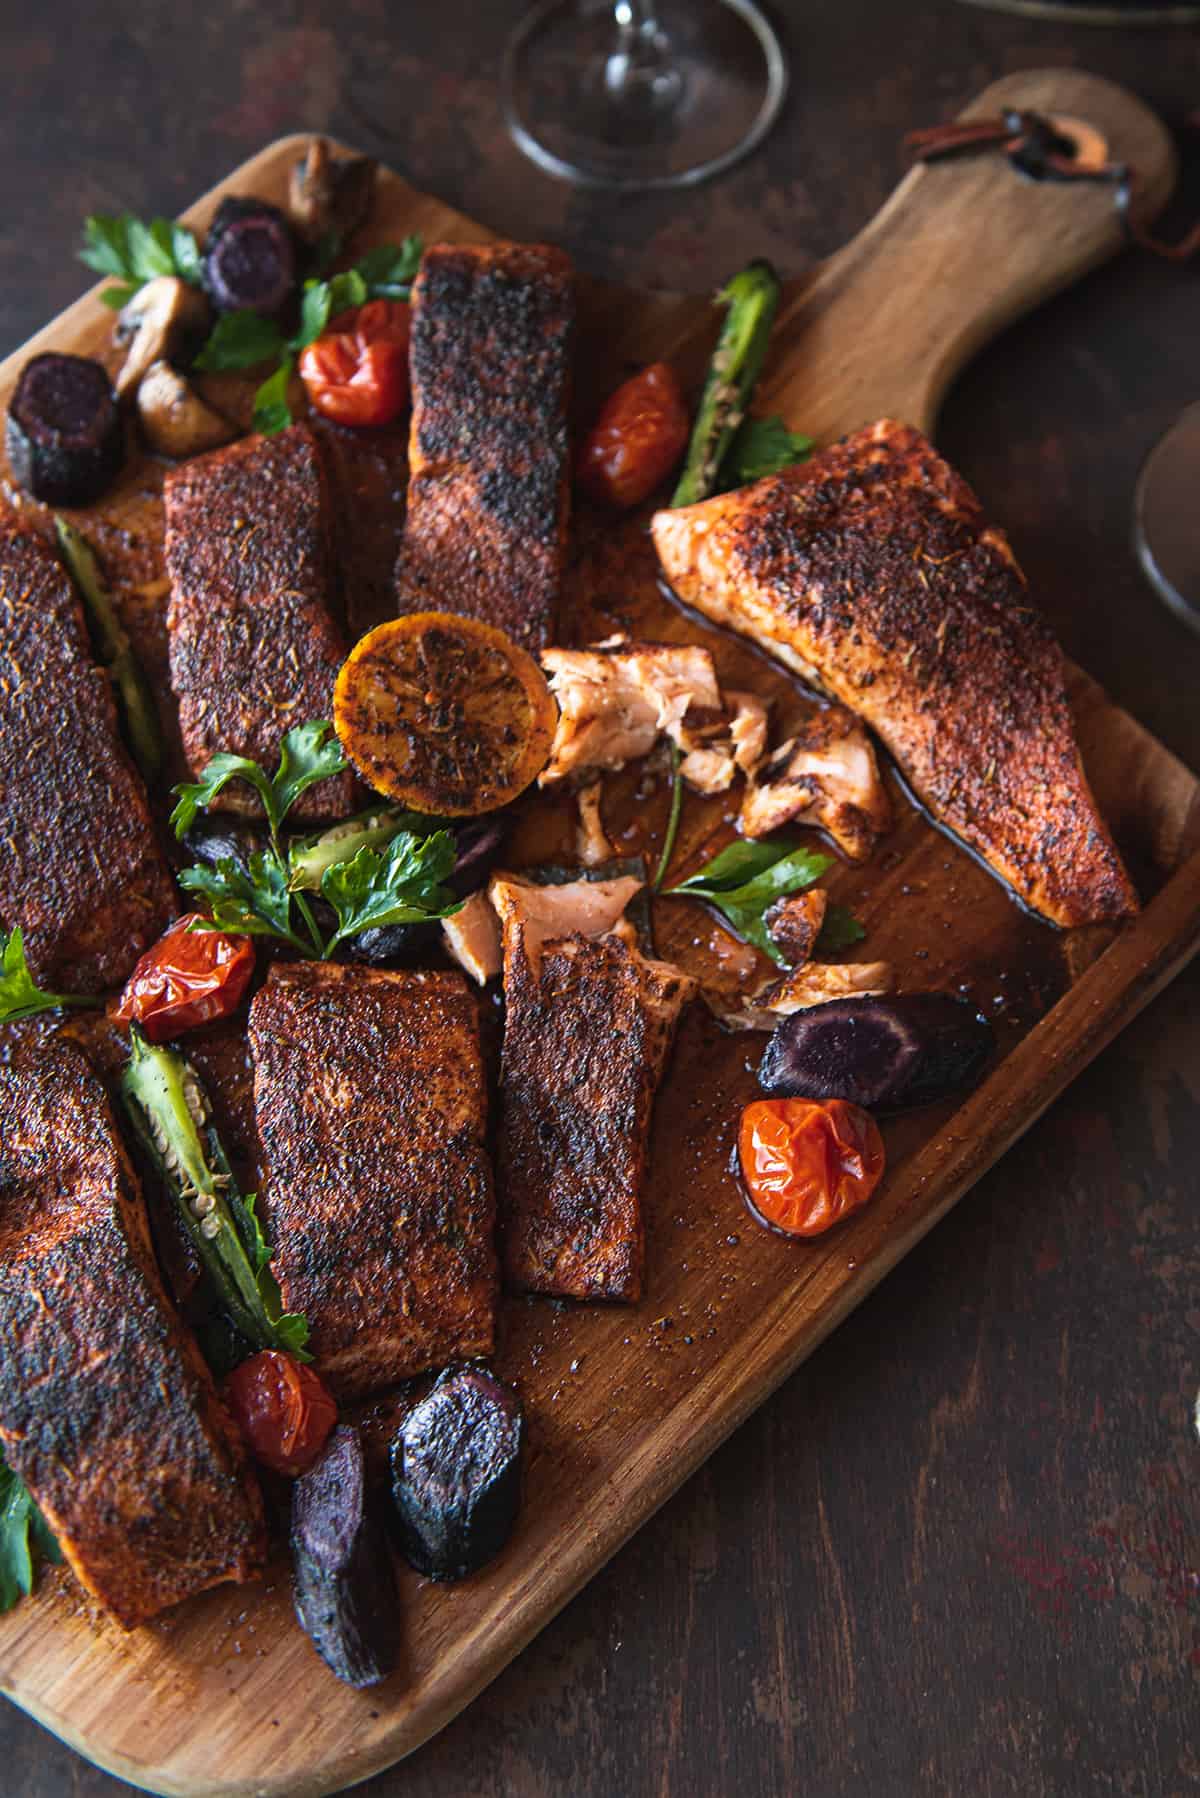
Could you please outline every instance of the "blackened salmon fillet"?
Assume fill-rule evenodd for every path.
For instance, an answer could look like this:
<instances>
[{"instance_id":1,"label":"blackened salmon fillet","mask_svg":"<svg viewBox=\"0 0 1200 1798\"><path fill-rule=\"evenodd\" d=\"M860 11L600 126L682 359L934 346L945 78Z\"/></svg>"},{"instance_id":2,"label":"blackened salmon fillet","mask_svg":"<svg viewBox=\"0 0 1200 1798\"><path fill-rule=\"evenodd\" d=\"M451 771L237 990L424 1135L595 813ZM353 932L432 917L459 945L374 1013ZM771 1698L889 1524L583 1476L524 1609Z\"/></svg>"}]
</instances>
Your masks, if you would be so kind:
<instances>
[{"instance_id":1,"label":"blackened salmon fillet","mask_svg":"<svg viewBox=\"0 0 1200 1798\"><path fill-rule=\"evenodd\" d=\"M31 533L0 527L0 923L21 928L28 961L36 977L53 990L93 993L119 985L143 950L156 939L177 910L173 882L155 834L142 781L120 742L117 715L108 678L93 662L81 605L67 574L44 540Z\"/></svg>"},{"instance_id":2,"label":"blackened salmon fillet","mask_svg":"<svg viewBox=\"0 0 1200 1798\"><path fill-rule=\"evenodd\" d=\"M292 727L331 717L333 685L346 649L334 616L335 588L331 508L326 475L317 441L307 425L295 425L272 436L253 436L171 469L164 485L166 566L171 583L168 623L171 685L176 695L185 754L196 776L218 751L249 757L274 773L282 737ZM291 815L315 821L341 817L353 809L355 788L349 774L318 783L299 799ZM234 781L215 800L217 808L253 813L259 804L245 784Z\"/></svg>"},{"instance_id":3,"label":"blackened salmon fillet","mask_svg":"<svg viewBox=\"0 0 1200 1798\"><path fill-rule=\"evenodd\" d=\"M1029 908L1061 927L1120 919L1138 910L1137 896L1088 786L1074 733L1061 650L1035 605L1005 535L987 523L976 495L917 429L885 419L835 444L804 465L694 506L656 513L651 530L664 572L679 597L716 622L740 632L861 717L875 730L930 813L984 860Z\"/></svg>"},{"instance_id":4,"label":"blackened salmon fillet","mask_svg":"<svg viewBox=\"0 0 1200 1798\"><path fill-rule=\"evenodd\" d=\"M493 1347L496 1286L493 1185L485 1144L486 1092L475 1003L461 974L388 971L348 965L305 963L274 967L250 1008L249 1038L254 1064L255 1106L276 1272L287 1308L306 1313L315 1363L338 1396L353 1397L452 1360L487 1354Z\"/></svg>"},{"instance_id":5,"label":"blackened salmon fillet","mask_svg":"<svg viewBox=\"0 0 1200 1798\"><path fill-rule=\"evenodd\" d=\"M426 250L412 294L412 413L408 510L396 577L401 611L440 610L470 615L497 625L532 651L551 642L564 567L570 483L567 411L574 326L573 277L568 257L548 246L499 243L491 245L435 245Z\"/></svg>"},{"instance_id":6,"label":"blackened salmon fillet","mask_svg":"<svg viewBox=\"0 0 1200 1798\"><path fill-rule=\"evenodd\" d=\"M643 956L621 914L641 882L631 878L543 887L497 875L488 889L503 924L505 1005L498 1168L503 1274L512 1289L586 1299L635 1300L641 1296L644 1268L642 1196L654 1099L668 1059L678 1018L697 983L672 966Z\"/></svg>"},{"instance_id":7,"label":"blackened salmon fillet","mask_svg":"<svg viewBox=\"0 0 1200 1798\"><path fill-rule=\"evenodd\" d=\"M253 1578L267 1556L262 1499L242 1442L193 1341L185 1332L160 1283L139 1185L117 1133L105 1091L78 1047L54 1038L20 1053L0 1071L0 1435L5 1457L38 1503L79 1581L126 1627L133 1627L181 1600L221 1582Z\"/></svg>"}]
</instances>

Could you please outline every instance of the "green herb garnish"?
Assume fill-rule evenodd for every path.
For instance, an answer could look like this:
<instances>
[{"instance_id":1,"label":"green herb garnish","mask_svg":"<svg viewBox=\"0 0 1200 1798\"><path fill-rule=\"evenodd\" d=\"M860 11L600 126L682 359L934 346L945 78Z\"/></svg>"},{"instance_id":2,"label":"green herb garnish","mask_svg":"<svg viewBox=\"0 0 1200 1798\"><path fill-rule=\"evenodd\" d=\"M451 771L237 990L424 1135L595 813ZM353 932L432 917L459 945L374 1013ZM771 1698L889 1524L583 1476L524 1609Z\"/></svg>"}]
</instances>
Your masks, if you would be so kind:
<instances>
[{"instance_id":1,"label":"green herb garnish","mask_svg":"<svg viewBox=\"0 0 1200 1798\"><path fill-rule=\"evenodd\" d=\"M85 222L85 244L79 253L81 261L98 273L115 277L120 285L104 289L99 298L112 310L120 310L147 282L165 274L175 276L195 287L201 284L202 256L195 236L187 227L164 218L155 218L147 224L128 213L116 215L93 214Z\"/></svg>"},{"instance_id":2,"label":"green herb garnish","mask_svg":"<svg viewBox=\"0 0 1200 1798\"><path fill-rule=\"evenodd\" d=\"M369 929L441 918L459 910L462 902L445 883L454 867L457 853L454 836L446 829L420 837L406 831L396 835L381 853L363 846L352 859L330 866L321 877L321 893L337 914L338 927L326 947L327 954L346 938Z\"/></svg>"},{"instance_id":3,"label":"green herb garnish","mask_svg":"<svg viewBox=\"0 0 1200 1798\"><path fill-rule=\"evenodd\" d=\"M775 473L806 459L812 451L814 440L810 437L792 432L777 415L746 418L735 433L721 466L720 485L723 490L739 487Z\"/></svg>"},{"instance_id":4,"label":"green herb garnish","mask_svg":"<svg viewBox=\"0 0 1200 1798\"><path fill-rule=\"evenodd\" d=\"M779 948L770 940L763 915L777 899L799 893L813 886L834 862L832 856L785 841L766 842L738 841L728 846L688 880L670 890L668 896L683 896L705 900L721 912L739 936L754 944L782 968L788 965Z\"/></svg>"},{"instance_id":5,"label":"green herb garnish","mask_svg":"<svg viewBox=\"0 0 1200 1798\"><path fill-rule=\"evenodd\" d=\"M20 927L14 927L9 934L0 929L0 1023L8 1023L47 1011L71 1006L80 1007L98 1006L102 1001L95 997L45 991L37 986L28 966Z\"/></svg>"},{"instance_id":6,"label":"green herb garnish","mask_svg":"<svg viewBox=\"0 0 1200 1798\"><path fill-rule=\"evenodd\" d=\"M846 949L863 940L866 935L865 928L859 919L845 907L831 902L827 907L815 948L818 954L830 954Z\"/></svg>"},{"instance_id":7,"label":"green herb garnish","mask_svg":"<svg viewBox=\"0 0 1200 1798\"><path fill-rule=\"evenodd\" d=\"M238 370L256 366L279 355L286 342L276 322L252 311L244 309L223 314L217 320L208 338L194 360L193 367L199 370Z\"/></svg>"},{"instance_id":8,"label":"green herb garnish","mask_svg":"<svg viewBox=\"0 0 1200 1798\"><path fill-rule=\"evenodd\" d=\"M224 1148L213 1125L208 1097L192 1065L174 1050L150 1044L136 1025L131 1027L131 1056L121 1080L121 1095L133 1127L175 1204L220 1302L250 1349L281 1348L306 1361L307 1321L301 1314L283 1312L278 1284L270 1270L270 1250L256 1212L254 1195L239 1194Z\"/></svg>"},{"instance_id":9,"label":"green herb garnish","mask_svg":"<svg viewBox=\"0 0 1200 1798\"><path fill-rule=\"evenodd\" d=\"M407 813L370 814L376 823L333 832L287 850L280 832L290 807L314 784L343 772L347 765L330 723L321 721L294 728L283 738L279 768L273 778L249 758L220 753L209 762L199 781L177 786L178 802L170 818L178 838L184 838L202 808L206 810L231 781L242 781L256 792L265 813L270 840L268 849L250 856L244 866L223 857L214 868L197 865L182 871L178 884L207 898L211 916L193 929L219 929L283 940L309 958L324 959L347 937L384 924L436 920L459 910L462 901L442 883L453 867L456 853L452 833ZM305 893L319 891L337 913L337 929L325 940Z\"/></svg>"},{"instance_id":10,"label":"green herb garnish","mask_svg":"<svg viewBox=\"0 0 1200 1798\"><path fill-rule=\"evenodd\" d=\"M670 745L672 769L672 784L669 814L662 848L652 882L652 891L659 891L668 869L677 837L683 799L683 782L681 772L681 756L678 743L672 738Z\"/></svg>"},{"instance_id":11,"label":"green herb garnish","mask_svg":"<svg viewBox=\"0 0 1200 1798\"><path fill-rule=\"evenodd\" d=\"M288 398L288 388L294 368L293 358L286 354L272 376L260 385L255 394L252 424L255 431L265 435L274 434L288 426L293 421Z\"/></svg>"},{"instance_id":12,"label":"green herb garnish","mask_svg":"<svg viewBox=\"0 0 1200 1798\"><path fill-rule=\"evenodd\" d=\"M295 357L326 330L331 318L374 299L407 299L419 265L423 245L419 237L409 236L400 245L384 244L371 249L350 269L321 280L307 279L302 290L300 328L289 337L276 323L250 311L235 311L220 318L194 364L200 370L243 369L274 360L278 366L256 391L254 402L254 429L271 435L293 422L286 393Z\"/></svg>"},{"instance_id":13,"label":"green herb garnish","mask_svg":"<svg viewBox=\"0 0 1200 1798\"><path fill-rule=\"evenodd\" d=\"M174 790L179 797L170 819L177 838L182 838L194 823L200 809L206 809L231 781L239 780L251 786L261 801L273 842L290 807L311 785L344 772L347 764L331 723L319 720L291 729L282 740L279 767L273 779L252 759L221 752L209 761L198 781L177 786Z\"/></svg>"},{"instance_id":14,"label":"green herb garnish","mask_svg":"<svg viewBox=\"0 0 1200 1798\"><path fill-rule=\"evenodd\" d=\"M22 1481L0 1455L0 1612L7 1612L23 1597L33 1592L35 1557L55 1563L62 1561L61 1551L43 1516Z\"/></svg>"}]
</instances>

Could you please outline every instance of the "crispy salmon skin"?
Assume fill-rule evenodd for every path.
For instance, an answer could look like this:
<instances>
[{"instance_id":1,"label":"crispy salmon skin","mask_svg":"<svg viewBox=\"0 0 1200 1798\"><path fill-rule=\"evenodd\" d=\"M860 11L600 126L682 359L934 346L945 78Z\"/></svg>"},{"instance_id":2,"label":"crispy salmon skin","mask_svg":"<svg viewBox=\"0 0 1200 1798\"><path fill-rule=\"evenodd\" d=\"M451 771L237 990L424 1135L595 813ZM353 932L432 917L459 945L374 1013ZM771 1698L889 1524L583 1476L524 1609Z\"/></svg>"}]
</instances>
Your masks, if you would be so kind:
<instances>
[{"instance_id":1,"label":"crispy salmon skin","mask_svg":"<svg viewBox=\"0 0 1200 1798\"><path fill-rule=\"evenodd\" d=\"M271 437L250 437L172 469L165 478L165 558L172 589L168 612L171 686L176 694L185 753L196 776L218 751L247 756L274 773L282 737L293 726L331 717L334 681L345 651L335 619L331 508L324 467L315 437L306 425L296 425ZM341 817L353 809L356 788L349 774L318 783L299 799L292 815L314 821ZM243 783L234 782L214 802L218 809L253 812L259 804Z\"/></svg>"},{"instance_id":2,"label":"crispy salmon skin","mask_svg":"<svg viewBox=\"0 0 1200 1798\"><path fill-rule=\"evenodd\" d=\"M412 294L411 370L413 403L407 519L396 576L401 611L444 610L479 617L498 626L529 650L541 649L551 641L565 562L569 490L568 401L574 325L574 288L570 262L562 252L547 246L500 243L492 245L435 245L426 250Z\"/></svg>"},{"instance_id":3,"label":"crispy salmon skin","mask_svg":"<svg viewBox=\"0 0 1200 1798\"><path fill-rule=\"evenodd\" d=\"M249 1010L257 1127L266 1169L266 1195L277 1275L287 1308L307 1314L316 1365L339 1397L357 1396L427 1369L492 1351L496 1286L493 1186L485 1146L486 1096L476 1007L463 976L456 973L407 973L331 964L274 966Z\"/></svg>"},{"instance_id":4,"label":"crispy salmon skin","mask_svg":"<svg viewBox=\"0 0 1200 1798\"><path fill-rule=\"evenodd\" d=\"M261 1498L240 1437L197 1350L165 1296L155 1263L140 1189L117 1132L106 1094L78 1047L54 1039L19 1051L0 1071L0 1435L6 1459L36 1498L77 1578L128 1628L221 1581L253 1578L266 1558L266 1534Z\"/></svg>"},{"instance_id":5,"label":"crispy salmon skin","mask_svg":"<svg viewBox=\"0 0 1200 1798\"><path fill-rule=\"evenodd\" d=\"M870 723L931 813L983 859L1032 910L1061 927L1118 920L1137 911L1137 896L1088 787L1074 735L1061 651L1031 598L1004 534L988 525L973 491L916 429L885 419L832 446L805 465L695 506L656 513L651 529L663 570L679 597L716 622L739 631Z\"/></svg>"},{"instance_id":6,"label":"crispy salmon skin","mask_svg":"<svg viewBox=\"0 0 1200 1798\"><path fill-rule=\"evenodd\" d=\"M27 958L36 977L53 990L95 993L119 984L177 911L173 883L154 831L143 784L119 740L116 711L107 678L93 661L80 602L64 569L40 536L0 526L0 923L22 929Z\"/></svg>"}]
</instances>

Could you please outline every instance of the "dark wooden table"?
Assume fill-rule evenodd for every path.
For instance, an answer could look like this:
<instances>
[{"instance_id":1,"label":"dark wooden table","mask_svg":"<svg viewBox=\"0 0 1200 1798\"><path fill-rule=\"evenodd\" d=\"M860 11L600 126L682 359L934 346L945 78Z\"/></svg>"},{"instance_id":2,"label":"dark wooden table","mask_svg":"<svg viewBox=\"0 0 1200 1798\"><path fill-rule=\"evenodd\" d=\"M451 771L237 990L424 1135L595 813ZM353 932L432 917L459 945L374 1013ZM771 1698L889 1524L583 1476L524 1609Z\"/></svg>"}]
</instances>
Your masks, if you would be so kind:
<instances>
[{"instance_id":1,"label":"dark wooden table","mask_svg":"<svg viewBox=\"0 0 1200 1798\"><path fill-rule=\"evenodd\" d=\"M1200 1506L1192 1403L1200 1382L1200 963L1128 1031L971 1196L464 1716L408 1763L361 1788L376 1798L530 1798L570 1791L576 1798L958 1795L1176 1794L1200 1788ZM1016 20L937 0L796 0L782 12L796 78L786 119L751 165L693 196L613 200L572 192L534 173L508 144L498 122L495 79L501 44L522 0L442 0L428 8L361 0L211 0L206 4L2 0L0 55L0 354L18 344L85 284L72 252L87 210L174 211L268 139L296 127L328 128L385 154L416 182L507 233L558 239L591 272L701 289L762 250L790 273L831 250L871 215L899 175L902 131L941 119L1002 72L1072 62L1126 82L1178 126L1200 102L1200 35L1183 29L1116 32ZM1142 455L1200 385L1196 304L1200 271L1127 256L1049 306L983 355L947 402L939 439L1010 533L1067 648L1190 764L1200 767L1200 646L1141 583L1129 546L1131 490ZM13 1709L0 1706L0 1789L11 1798L100 1798L130 1789L91 1768ZM1179 221L1200 214L1200 154L1185 142Z\"/></svg>"}]
</instances>

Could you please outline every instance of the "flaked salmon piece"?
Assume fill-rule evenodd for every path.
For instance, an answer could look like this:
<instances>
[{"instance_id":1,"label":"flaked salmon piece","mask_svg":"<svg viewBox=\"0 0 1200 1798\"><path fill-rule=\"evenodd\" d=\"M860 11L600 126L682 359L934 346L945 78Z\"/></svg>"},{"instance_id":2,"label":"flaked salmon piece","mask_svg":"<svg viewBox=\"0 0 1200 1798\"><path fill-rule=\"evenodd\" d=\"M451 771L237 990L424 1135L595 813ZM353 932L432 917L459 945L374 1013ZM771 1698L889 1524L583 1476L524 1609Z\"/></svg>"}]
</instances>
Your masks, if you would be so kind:
<instances>
[{"instance_id":1,"label":"flaked salmon piece","mask_svg":"<svg viewBox=\"0 0 1200 1798\"><path fill-rule=\"evenodd\" d=\"M581 880L555 885L542 885L499 873L489 881L488 895L499 917L506 945L510 925L519 926L525 953L536 968L544 941L579 934L593 939L624 927L626 906L645 883L631 875L600 881Z\"/></svg>"},{"instance_id":2,"label":"flaked salmon piece","mask_svg":"<svg viewBox=\"0 0 1200 1798\"><path fill-rule=\"evenodd\" d=\"M779 899L764 913L764 925L771 940L795 970L810 960L825 919L829 898L823 889L813 888L806 892Z\"/></svg>"},{"instance_id":3,"label":"flaked salmon piece","mask_svg":"<svg viewBox=\"0 0 1200 1798\"><path fill-rule=\"evenodd\" d=\"M400 610L443 610L478 617L500 627L532 652L551 642L564 569L570 491L568 410L575 307L572 267L563 251L543 245L498 242L490 245L444 244L427 247L411 297L412 416L407 514L395 579Z\"/></svg>"},{"instance_id":4,"label":"flaked salmon piece","mask_svg":"<svg viewBox=\"0 0 1200 1798\"><path fill-rule=\"evenodd\" d=\"M615 770L650 753L661 735L681 743L684 718L690 709L719 712L723 705L710 653L700 646L631 642L619 637L580 651L553 647L542 652L541 662L561 713L549 762L538 779L542 786L594 770Z\"/></svg>"},{"instance_id":5,"label":"flaked salmon piece","mask_svg":"<svg viewBox=\"0 0 1200 1798\"><path fill-rule=\"evenodd\" d=\"M603 784L602 779L595 779L579 787L576 796L579 814L577 833L577 847L579 860L584 867L598 867L613 857L614 850L605 830L602 814Z\"/></svg>"},{"instance_id":6,"label":"flaked salmon piece","mask_svg":"<svg viewBox=\"0 0 1200 1798\"><path fill-rule=\"evenodd\" d=\"M55 1038L21 1048L0 1071L0 1447L41 1508L76 1577L127 1629L220 1582L252 1580L267 1559L267 1535L261 1495L244 1444L200 1354L162 1287L139 1182L126 1154L103 1086L79 1047Z\"/></svg>"},{"instance_id":7,"label":"flaked salmon piece","mask_svg":"<svg viewBox=\"0 0 1200 1798\"><path fill-rule=\"evenodd\" d=\"M743 1003L732 1005L718 996L705 992L705 1001L728 1029L773 1031L782 1019L798 1011L836 999L883 995L894 990L894 970L888 962L829 964L809 962L771 983Z\"/></svg>"},{"instance_id":8,"label":"flaked salmon piece","mask_svg":"<svg viewBox=\"0 0 1200 1798\"><path fill-rule=\"evenodd\" d=\"M768 710L765 703L752 694L741 690L730 689L726 694L726 704L734 710L729 728L735 763L738 769L748 775L752 774L767 750Z\"/></svg>"},{"instance_id":9,"label":"flaked salmon piece","mask_svg":"<svg viewBox=\"0 0 1200 1798\"><path fill-rule=\"evenodd\" d=\"M502 966L502 945L499 918L485 891L480 889L470 895L458 912L442 920L442 930L447 950L465 971L481 986L500 973Z\"/></svg>"},{"instance_id":10,"label":"flaked salmon piece","mask_svg":"<svg viewBox=\"0 0 1200 1798\"><path fill-rule=\"evenodd\" d=\"M658 512L651 529L664 572L681 599L715 621L750 637L781 662L864 718L894 756L919 799L1035 911L1062 927L1118 919L1137 911L1137 896L1086 782L1067 701L1063 657L1047 625L1030 601L1025 581L1003 533L988 526L975 494L917 430L886 418L816 455L809 463L692 507Z\"/></svg>"},{"instance_id":11,"label":"flaked salmon piece","mask_svg":"<svg viewBox=\"0 0 1200 1798\"><path fill-rule=\"evenodd\" d=\"M862 725L840 705L814 713L798 733L771 753L744 794L738 828L746 837L759 838L791 822L823 829L852 861L868 860L878 836L891 827L891 810L873 747Z\"/></svg>"},{"instance_id":12,"label":"flaked salmon piece","mask_svg":"<svg viewBox=\"0 0 1200 1798\"><path fill-rule=\"evenodd\" d=\"M755 696L744 691L730 690L725 696L725 709L728 714L697 730L684 726L683 741L691 746L680 762L679 773L694 789L706 795L727 791L739 771L750 775L765 753L768 727L767 706Z\"/></svg>"},{"instance_id":13,"label":"flaked salmon piece","mask_svg":"<svg viewBox=\"0 0 1200 1798\"><path fill-rule=\"evenodd\" d=\"M810 961L785 976L772 990L768 1002L771 1010L781 1017L829 1000L858 996L874 996L889 993L894 989L894 969L885 961L833 964L825 964Z\"/></svg>"},{"instance_id":14,"label":"flaked salmon piece","mask_svg":"<svg viewBox=\"0 0 1200 1798\"><path fill-rule=\"evenodd\" d=\"M654 1097L667 1061L680 1011L697 983L670 964L646 958L621 929L623 907L643 883L630 879L542 888L510 878L493 881L492 890L503 920L505 1021L501 1081L502 1103L498 1166L505 1280L517 1290L588 1299L637 1299L642 1291L644 1244L641 1198Z\"/></svg>"}]
</instances>

